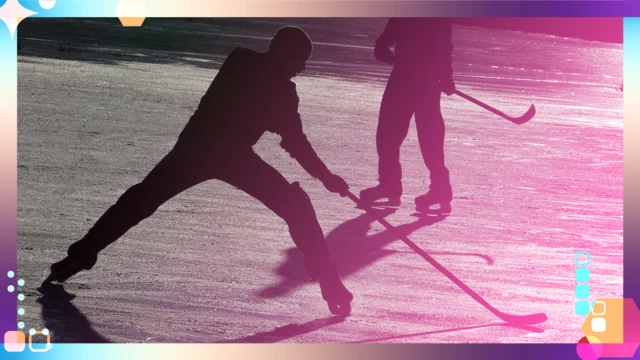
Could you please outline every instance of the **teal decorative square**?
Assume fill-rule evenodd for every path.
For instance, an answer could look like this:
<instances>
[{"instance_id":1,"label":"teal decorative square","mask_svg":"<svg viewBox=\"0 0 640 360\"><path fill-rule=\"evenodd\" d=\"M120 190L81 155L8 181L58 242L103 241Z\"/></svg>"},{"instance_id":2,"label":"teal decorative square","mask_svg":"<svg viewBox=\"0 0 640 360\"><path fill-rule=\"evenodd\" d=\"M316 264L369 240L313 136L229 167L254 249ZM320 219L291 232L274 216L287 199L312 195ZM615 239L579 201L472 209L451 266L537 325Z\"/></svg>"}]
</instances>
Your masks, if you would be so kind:
<instances>
[{"instance_id":1,"label":"teal decorative square","mask_svg":"<svg viewBox=\"0 0 640 360\"><path fill-rule=\"evenodd\" d=\"M575 306L575 310L576 314L581 316L585 316L589 314L591 308L589 302L587 301L577 301Z\"/></svg>"},{"instance_id":2,"label":"teal decorative square","mask_svg":"<svg viewBox=\"0 0 640 360\"><path fill-rule=\"evenodd\" d=\"M578 266L588 266L590 263L590 253L586 251L579 251L575 253L575 264ZM585 255L586 257L585 261L584 262L580 259L580 255Z\"/></svg>"},{"instance_id":3,"label":"teal decorative square","mask_svg":"<svg viewBox=\"0 0 640 360\"><path fill-rule=\"evenodd\" d=\"M588 285L584 284L578 284L576 287L576 297L579 298L584 299L588 298L590 293L590 289Z\"/></svg>"},{"instance_id":4,"label":"teal decorative square","mask_svg":"<svg viewBox=\"0 0 640 360\"><path fill-rule=\"evenodd\" d=\"M588 282L590 277L590 273L589 268L576 268L576 270L575 277L577 282Z\"/></svg>"}]
</instances>

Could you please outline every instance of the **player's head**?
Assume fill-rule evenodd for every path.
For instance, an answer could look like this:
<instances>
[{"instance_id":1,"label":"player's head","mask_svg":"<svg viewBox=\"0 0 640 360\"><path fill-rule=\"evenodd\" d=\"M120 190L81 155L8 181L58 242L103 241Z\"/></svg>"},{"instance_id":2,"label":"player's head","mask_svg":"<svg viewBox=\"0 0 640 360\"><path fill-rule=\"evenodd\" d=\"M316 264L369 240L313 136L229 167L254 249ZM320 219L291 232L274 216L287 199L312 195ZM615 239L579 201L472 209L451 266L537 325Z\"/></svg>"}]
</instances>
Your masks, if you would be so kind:
<instances>
[{"instance_id":1,"label":"player's head","mask_svg":"<svg viewBox=\"0 0 640 360\"><path fill-rule=\"evenodd\" d=\"M273 55L283 67L284 73L290 78L305 70L305 63L310 58L312 51L312 44L311 40L304 30L298 27L292 26L286 26L279 29L271 40L269 47L269 53Z\"/></svg>"}]
</instances>

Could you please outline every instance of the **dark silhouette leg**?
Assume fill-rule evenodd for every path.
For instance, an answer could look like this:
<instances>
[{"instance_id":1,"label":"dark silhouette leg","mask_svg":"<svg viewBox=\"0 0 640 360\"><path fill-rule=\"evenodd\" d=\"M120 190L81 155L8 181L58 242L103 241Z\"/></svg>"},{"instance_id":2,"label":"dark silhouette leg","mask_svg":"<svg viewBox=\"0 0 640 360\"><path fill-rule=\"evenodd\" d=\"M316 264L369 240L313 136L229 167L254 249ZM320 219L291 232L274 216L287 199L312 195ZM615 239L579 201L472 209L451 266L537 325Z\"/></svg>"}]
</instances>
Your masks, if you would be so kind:
<instances>
[{"instance_id":1,"label":"dark silhouette leg","mask_svg":"<svg viewBox=\"0 0 640 360\"><path fill-rule=\"evenodd\" d=\"M434 187L445 186L449 186L449 172L445 165L444 147L445 133L445 125L440 106L441 95L440 91L432 86L427 86L420 96L416 112L416 125L419 142L424 161L430 173L431 185Z\"/></svg>"},{"instance_id":2,"label":"dark silhouette leg","mask_svg":"<svg viewBox=\"0 0 640 360\"><path fill-rule=\"evenodd\" d=\"M451 212L450 204L452 197L452 191L450 183L449 171L445 165L444 147L445 133L445 125L440 106L441 93L437 85L430 82L426 82L425 87L419 92L421 100L416 111L416 126L421 150L425 164L430 173L430 189L427 194L416 198L416 210L425 212L428 211L430 206L436 204L440 204L441 211L446 212Z\"/></svg>"},{"instance_id":3,"label":"dark silhouette leg","mask_svg":"<svg viewBox=\"0 0 640 360\"><path fill-rule=\"evenodd\" d=\"M240 156L217 177L221 180L244 191L261 202L285 221L289 228L290 235L296 246L304 256L309 267L310 274L313 278L317 273L325 270L332 263L321 227L317 219L312 203L307 195L297 182L291 184L275 169L253 152L248 152Z\"/></svg>"},{"instance_id":4,"label":"dark silhouette leg","mask_svg":"<svg viewBox=\"0 0 640 360\"><path fill-rule=\"evenodd\" d=\"M404 76L400 75L395 71L392 71L381 102L376 139L377 150L379 158L379 181L381 186L391 189L399 189L400 195L402 191L401 185L402 175L400 161L400 147L408 133L410 122L415 110L414 98L411 87L411 81Z\"/></svg>"},{"instance_id":5,"label":"dark silhouette leg","mask_svg":"<svg viewBox=\"0 0 640 360\"><path fill-rule=\"evenodd\" d=\"M131 187L106 211L82 239L71 245L68 252L69 257L82 264L85 269L90 269L96 262L98 252L102 250L125 234L128 230L150 216L165 202L185 190L211 178L211 171L198 161L201 154L196 154L174 149L158 163L142 182Z\"/></svg>"},{"instance_id":6,"label":"dark silhouette leg","mask_svg":"<svg viewBox=\"0 0 640 360\"><path fill-rule=\"evenodd\" d=\"M310 277L318 280L323 298L328 304L330 311L336 315L348 315L351 310L350 304L354 296L346 288L340 278L336 266L331 260L324 235L318 221L312 204L308 196L296 181L291 185L282 175L253 152L249 152L238 157L218 178L244 191L261 202L284 220L288 226L291 237L297 247L305 258L305 267Z\"/></svg>"}]
</instances>

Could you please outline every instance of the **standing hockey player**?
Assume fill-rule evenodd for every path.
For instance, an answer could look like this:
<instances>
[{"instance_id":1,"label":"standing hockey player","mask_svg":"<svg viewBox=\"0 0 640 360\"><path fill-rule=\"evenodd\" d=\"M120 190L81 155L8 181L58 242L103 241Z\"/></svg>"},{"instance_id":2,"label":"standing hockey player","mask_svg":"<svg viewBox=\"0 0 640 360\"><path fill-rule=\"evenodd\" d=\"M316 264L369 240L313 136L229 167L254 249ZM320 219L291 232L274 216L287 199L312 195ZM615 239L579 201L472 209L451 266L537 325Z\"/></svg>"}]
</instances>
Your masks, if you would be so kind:
<instances>
[{"instance_id":1,"label":"standing hockey player","mask_svg":"<svg viewBox=\"0 0 640 360\"><path fill-rule=\"evenodd\" d=\"M431 205L440 204L439 212L451 212L452 193L449 174L444 159L444 147L445 127L440 107L441 92L451 96L455 90L452 65L452 25L450 19L436 18L392 18L388 22L383 32L376 41L374 54L377 60L394 65L381 102L376 139L377 151L379 159L379 185L360 192L360 200L369 205L380 199L388 199L388 205L399 206L402 193L402 174L400 162L400 147L408 132L411 120L414 114L420 147L424 161L430 173L430 186L427 194L415 198L416 210L423 212L429 211ZM395 45L395 54L390 48Z\"/></svg>"}]
</instances>

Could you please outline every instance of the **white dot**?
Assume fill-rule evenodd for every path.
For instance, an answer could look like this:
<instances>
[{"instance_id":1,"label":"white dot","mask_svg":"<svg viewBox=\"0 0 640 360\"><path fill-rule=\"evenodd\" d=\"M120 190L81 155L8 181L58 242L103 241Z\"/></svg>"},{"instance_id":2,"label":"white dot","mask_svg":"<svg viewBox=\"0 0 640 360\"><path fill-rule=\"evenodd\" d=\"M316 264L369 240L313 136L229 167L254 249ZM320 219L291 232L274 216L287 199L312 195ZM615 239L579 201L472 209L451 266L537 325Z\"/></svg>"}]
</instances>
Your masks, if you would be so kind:
<instances>
[{"instance_id":1,"label":"white dot","mask_svg":"<svg viewBox=\"0 0 640 360\"><path fill-rule=\"evenodd\" d=\"M20 322L19 321L18 326L19 329L23 329L25 325L24 322Z\"/></svg>"},{"instance_id":2,"label":"white dot","mask_svg":"<svg viewBox=\"0 0 640 360\"><path fill-rule=\"evenodd\" d=\"M39 3L42 8L46 10L48 10L54 7L56 3L56 1L54 0L39 0Z\"/></svg>"},{"instance_id":3,"label":"white dot","mask_svg":"<svg viewBox=\"0 0 640 360\"><path fill-rule=\"evenodd\" d=\"M21 316L25 314L25 310L21 308L18 310L18 314L21 315Z\"/></svg>"},{"instance_id":4,"label":"white dot","mask_svg":"<svg viewBox=\"0 0 640 360\"><path fill-rule=\"evenodd\" d=\"M45 328L42 330L42 334L45 335L45 336L49 334L49 330Z\"/></svg>"},{"instance_id":5,"label":"white dot","mask_svg":"<svg viewBox=\"0 0 640 360\"><path fill-rule=\"evenodd\" d=\"M19 279L21 280L18 280L18 286L24 286L25 282L23 279Z\"/></svg>"},{"instance_id":6,"label":"white dot","mask_svg":"<svg viewBox=\"0 0 640 360\"><path fill-rule=\"evenodd\" d=\"M32 328L29 330L29 334L32 335L32 336L36 334L36 330Z\"/></svg>"},{"instance_id":7,"label":"white dot","mask_svg":"<svg viewBox=\"0 0 640 360\"><path fill-rule=\"evenodd\" d=\"M26 297L22 294L20 294L19 293L18 298L19 301L23 301L25 298Z\"/></svg>"},{"instance_id":8,"label":"white dot","mask_svg":"<svg viewBox=\"0 0 640 360\"><path fill-rule=\"evenodd\" d=\"M594 332L604 332L606 329L606 319L604 318L599 317L597 318L593 318L592 321L592 329L590 329Z\"/></svg>"},{"instance_id":9,"label":"white dot","mask_svg":"<svg viewBox=\"0 0 640 360\"><path fill-rule=\"evenodd\" d=\"M13 292L15 290L14 286L10 285L8 287L8 291L11 292Z\"/></svg>"},{"instance_id":10,"label":"white dot","mask_svg":"<svg viewBox=\"0 0 640 360\"><path fill-rule=\"evenodd\" d=\"M13 278L15 275L16 274L12 271L9 271L7 275L9 278Z\"/></svg>"}]
</instances>

